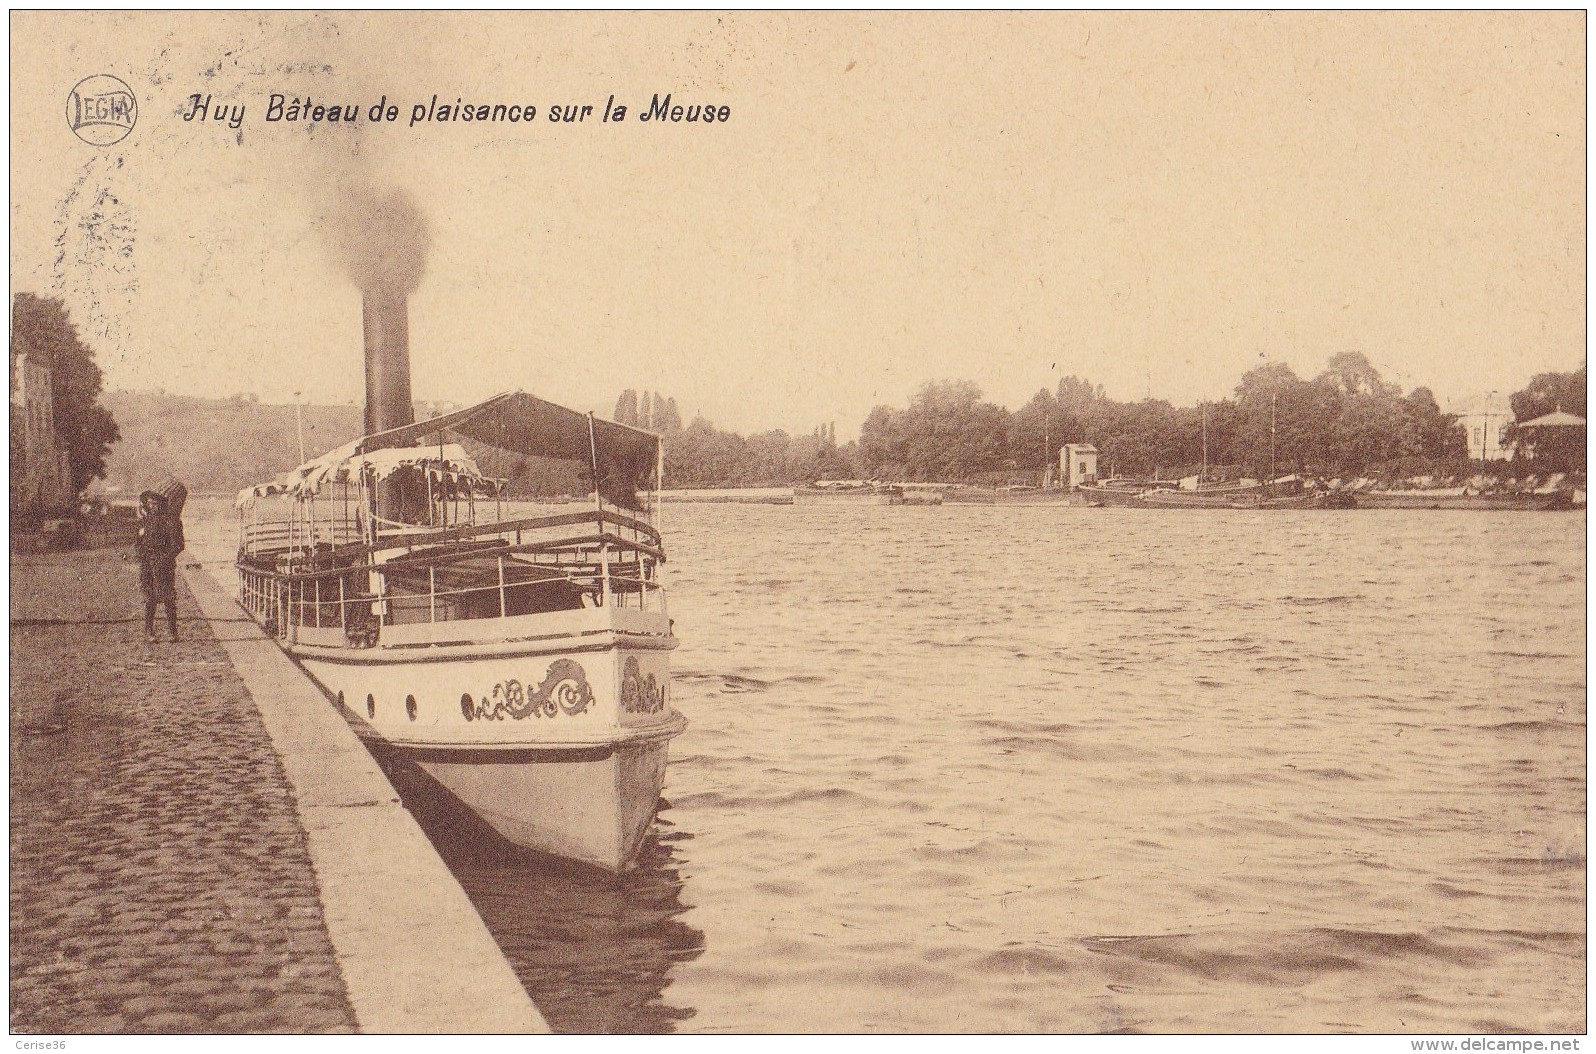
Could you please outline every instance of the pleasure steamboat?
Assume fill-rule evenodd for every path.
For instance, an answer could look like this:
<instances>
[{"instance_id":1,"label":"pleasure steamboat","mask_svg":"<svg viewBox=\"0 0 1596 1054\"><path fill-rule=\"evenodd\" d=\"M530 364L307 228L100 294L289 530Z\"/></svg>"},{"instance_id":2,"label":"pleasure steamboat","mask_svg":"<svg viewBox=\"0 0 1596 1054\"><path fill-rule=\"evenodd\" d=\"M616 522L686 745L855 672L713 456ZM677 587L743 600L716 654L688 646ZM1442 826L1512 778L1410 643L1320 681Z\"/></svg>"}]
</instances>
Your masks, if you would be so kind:
<instances>
[{"instance_id":1,"label":"pleasure steamboat","mask_svg":"<svg viewBox=\"0 0 1596 1054\"><path fill-rule=\"evenodd\" d=\"M513 391L420 423L412 418L405 305L368 298L365 305L367 434L239 495L241 528L237 567L241 604L368 733L417 766L506 839L524 847L621 872L630 863L657 811L670 742L687 724L670 702L669 654L676 645L661 574L666 557L657 524L663 457L660 436ZM508 481L481 468L497 457L509 465L536 458L576 468L592 488L591 509L532 510L510 501Z\"/></svg>"}]
</instances>

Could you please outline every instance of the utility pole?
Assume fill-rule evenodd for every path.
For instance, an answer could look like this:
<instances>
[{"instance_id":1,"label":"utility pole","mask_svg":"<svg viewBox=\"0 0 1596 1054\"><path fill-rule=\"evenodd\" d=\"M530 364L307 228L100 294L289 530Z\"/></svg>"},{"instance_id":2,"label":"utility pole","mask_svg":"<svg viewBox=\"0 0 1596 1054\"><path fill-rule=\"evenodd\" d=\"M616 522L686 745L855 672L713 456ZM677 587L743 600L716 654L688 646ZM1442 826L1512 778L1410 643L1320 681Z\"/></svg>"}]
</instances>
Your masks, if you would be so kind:
<instances>
[{"instance_id":1,"label":"utility pole","mask_svg":"<svg viewBox=\"0 0 1596 1054\"><path fill-rule=\"evenodd\" d=\"M1276 393L1271 393L1271 453L1269 481L1272 483L1276 476L1276 401L1277 397Z\"/></svg>"},{"instance_id":2,"label":"utility pole","mask_svg":"<svg viewBox=\"0 0 1596 1054\"><path fill-rule=\"evenodd\" d=\"M1493 415L1491 410L1497 391L1492 389L1486 396L1482 410L1482 425L1480 435L1481 457L1481 464L1482 476L1487 471L1490 436L1490 421Z\"/></svg>"},{"instance_id":3,"label":"utility pole","mask_svg":"<svg viewBox=\"0 0 1596 1054\"><path fill-rule=\"evenodd\" d=\"M1053 460L1054 461L1051 449L1050 414L1044 429L1044 462L1045 466L1042 484L1045 489L1052 478Z\"/></svg>"},{"instance_id":4,"label":"utility pole","mask_svg":"<svg viewBox=\"0 0 1596 1054\"><path fill-rule=\"evenodd\" d=\"M295 399L296 419L296 429L298 438L299 458L299 464L303 465L306 459L305 454L302 413L301 392L297 390L293 393Z\"/></svg>"}]
</instances>

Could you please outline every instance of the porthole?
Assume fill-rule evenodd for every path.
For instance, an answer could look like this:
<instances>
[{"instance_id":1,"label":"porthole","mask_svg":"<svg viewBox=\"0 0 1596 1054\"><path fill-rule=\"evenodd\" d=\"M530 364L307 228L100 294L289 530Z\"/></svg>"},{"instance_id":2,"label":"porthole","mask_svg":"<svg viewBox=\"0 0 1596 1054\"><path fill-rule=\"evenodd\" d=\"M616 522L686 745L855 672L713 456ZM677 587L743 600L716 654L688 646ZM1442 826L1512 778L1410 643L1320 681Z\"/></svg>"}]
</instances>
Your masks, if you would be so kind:
<instances>
[{"instance_id":1,"label":"porthole","mask_svg":"<svg viewBox=\"0 0 1596 1054\"><path fill-rule=\"evenodd\" d=\"M473 720L475 716L473 699L471 695L463 693L460 703L462 714L467 721Z\"/></svg>"},{"instance_id":2,"label":"porthole","mask_svg":"<svg viewBox=\"0 0 1596 1054\"><path fill-rule=\"evenodd\" d=\"M415 721L417 717L417 702L414 695L406 695L406 710L408 718L412 721Z\"/></svg>"},{"instance_id":3,"label":"porthole","mask_svg":"<svg viewBox=\"0 0 1596 1054\"><path fill-rule=\"evenodd\" d=\"M366 700L366 706L368 717L375 718L376 706L374 696L369 693Z\"/></svg>"}]
</instances>

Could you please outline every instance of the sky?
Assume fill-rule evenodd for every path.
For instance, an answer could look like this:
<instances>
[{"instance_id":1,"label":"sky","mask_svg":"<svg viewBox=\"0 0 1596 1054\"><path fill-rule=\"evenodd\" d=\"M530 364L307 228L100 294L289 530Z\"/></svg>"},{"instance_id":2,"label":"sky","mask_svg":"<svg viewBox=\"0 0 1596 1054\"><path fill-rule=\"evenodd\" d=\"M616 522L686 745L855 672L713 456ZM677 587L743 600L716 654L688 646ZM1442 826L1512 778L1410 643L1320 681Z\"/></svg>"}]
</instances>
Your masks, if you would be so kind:
<instances>
[{"instance_id":1,"label":"sky","mask_svg":"<svg viewBox=\"0 0 1596 1054\"><path fill-rule=\"evenodd\" d=\"M968 379L1011 410L1068 374L1086 377L1118 399L1161 398L1185 405L1230 395L1244 370L1275 360L1313 377L1336 352L1361 351L1402 388L1429 386L1443 403L1522 388L1535 372L1575 369L1585 361L1585 15L1581 12L1448 13L333 14L15 12L11 18L12 289L62 297L99 357L109 388L340 404L363 398L360 297L328 229L352 184L413 198L430 241L409 307L414 395L465 404L512 387L608 415L621 389L658 390L725 429L806 432L827 421L849 439L874 404L903 405L929 379ZM62 116L73 85L94 73L120 77L139 101L134 130L111 147L83 143ZM410 123L412 105L438 99L538 106L531 123ZM265 120L271 94L361 108L354 126ZM635 119L666 92L675 104L729 107L729 120L706 125ZM193 94L245 110L241 123L181 120ZM400 110L397 122L368 123L367 110L383 95ZM594 105L581 122L549 122L551 106ZM600 119L610 95L631 110L622 123Z\"/></svg>"}]
</instances>

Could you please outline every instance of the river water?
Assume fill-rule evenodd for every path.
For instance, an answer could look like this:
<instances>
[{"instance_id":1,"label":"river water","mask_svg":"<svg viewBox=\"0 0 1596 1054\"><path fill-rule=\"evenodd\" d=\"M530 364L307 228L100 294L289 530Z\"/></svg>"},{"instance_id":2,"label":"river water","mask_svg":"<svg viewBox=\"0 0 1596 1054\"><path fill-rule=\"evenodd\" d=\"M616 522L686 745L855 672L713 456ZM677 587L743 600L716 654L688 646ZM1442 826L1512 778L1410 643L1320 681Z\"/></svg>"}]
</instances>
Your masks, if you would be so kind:
<instances>
[{"instance_id":1,"label":"river water","mask_svg":"<svg viewBox=\"0 0 1596 1054\"><path fill-rule=\"evenodd\" d=\"M396 779L556 1031L581 1032L1582 1032L1585 1027L1585 517L1581 514L1429 512L1153 512L1049 506L928 508L683 505L665 508L671 609L682 644L674 656L673 702L693 723L674 743L660 818L636 870L618 881L494 851L400 771Z\"/></svg>"}]
</instances>

